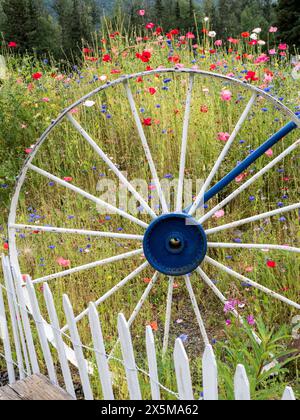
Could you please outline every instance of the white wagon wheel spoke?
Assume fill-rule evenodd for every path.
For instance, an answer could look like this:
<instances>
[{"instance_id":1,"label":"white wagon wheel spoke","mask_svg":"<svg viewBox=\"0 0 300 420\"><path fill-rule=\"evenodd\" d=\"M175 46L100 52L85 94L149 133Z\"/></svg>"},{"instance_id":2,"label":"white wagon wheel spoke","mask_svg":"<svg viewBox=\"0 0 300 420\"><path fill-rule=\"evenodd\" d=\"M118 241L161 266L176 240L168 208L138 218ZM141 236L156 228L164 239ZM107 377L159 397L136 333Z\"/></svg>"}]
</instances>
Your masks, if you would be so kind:
<instances>
[{"instance_id":1,"label":"white wagon wheel spoke","mask_svg":"<svg viewBox=\"0 0 300 420\"><path fill-rule=\"evenodd\" d=\"M176 208L176 212L182 212L183 208L183 192L185 172L188 140L188 136L190 117L192 97L193 90L194 84L194 76L192 73L189 78L189 84L186 102L185 114L184 119L183 128L182 141L180 161L180 166L179 175L178 188Z\"/></svg>"},{"instance_id":2,"label":"white wagon wheel spoke","mask_svg":"<svg viewBox=\"0 0 300 420\"><path fill-rule=\"evenodd\" d=\"M289 252L296 253L300 253L300 248L285 246L266 244L248 244L226 243L219 243L209 242L208 244L208 248L219 249L242 249L271 250Z\"/></svg>"},{"instance_id":3,"label":"white wagon wheel spoke","mask_svg":"<svg viewBox=\"0 0 300 420\"><path fill-rule=\"evenodd\" d=\"M13 224L8 227L11 229L17 229L21 230L42 232L62 234L68 234L81 235L91 237L97 237L117 239L131 240L142 241L144 236L138 235L122 234L110 232L103 232L87 230L77 229L71 229L54 227L46 226L26 225L20 224Z\"/></svg>"},{"instance_id":4,"label":"white wagon wheel spoke","mask_svg":"<svg viewBox=\"0 0 300 420\"><path fill-rule=\"evenodd\" d=\"M266 173L286 157L300 146L300 140L297 140L294 144L289 147L282 153L278 157L273 160L266 166L231 194L219 204L215 207L199 220L199 223L202 224L204 223L218 211L234 199Z\"/></svg>"},{"instance_id":5,"label":"white wagon wheel spoke","mask_svg":"<svg viewBox=\"0 0 300 420\"><path fill-rule=\"evenodd\" d=\"M200 267L196 270L202 279L206 284L213 292L221 302L224 306L228 303L228 300L222 293L215 285L213 282L203 270ZM235 308L231 312L234 316L239 322L242 327L245 323L245 322L243 318L238 312ZM254 331L252 333L255 339L258 344L261 344L261 341Z\"/></svg>"},{"instance_id":6,"label":"white wagon wheel spoke","mask_svg":"<svg viewBox=\"0 0 300 420\"><path fill-rule=\"evenodd\" d=\"M132 280L135 278L150 265L149 264L148 262L144 262L144 263L132 272L126 277L111 289L95 302L94 303L94 304L97 308L99 306L103 303L110 297L122 288ZM79 315L75 317L75 322L77 323L83 319L89 313L89 309L87 308L86 310L82 311ZM61 329L61 332L66 332L68 329L68 324Z\"/></svg>"},{"instance_id":7,"label":"white wagon wheel spoke","mask_svg":"<svg viewBox=\"0 0 300 420\"><path fill-rule=\"evenodd\" d=\"M124 84L128 99L131 109L138 131L145 153L150 169L153 179L162 207L163 213L168 213L169 211L168 207L157 172L153 159L148 143L137 109L129 83L128 81L125 81Z\"/></svg>"},{"instance_id":8,"label":"white wagon wheel spoke","mask_svg":"<svg viewBox=\"0 0 300 420\"><path fill-rule=\"evenodd\" d=\"M167 351L168 347L169 339L170 327L171 319L172 305L173 297L174 281L174 277L169 277L169 281L167 297L166 306L165 325L164 329L163 350L163 354L165 355Z\"/></svg>"},{"instance_id":9,"label":"white wagon wheel spoke","mask_svg":"<svg viewBox=\"0 0 300 420\"><path fill-rule=\"evenodd\" d=\"M230 275L235 278L241 282L248 284L253 287L276 299L285 303L299 310L300 309L300 305L285 297L252 280L242 275L220 263L216 261L209 257L205 257L205 262L206 262L213 266Z\"/></svg>"},{"instance_id":10,"label":"white wagon wheel spoke","mask_svg":"<svg viewBox=\"0 0 300 420\"><path fill-rule=\"evenodd\" d=\"M186 285L190 298L196 317L200 330L203 340L206 346L210 344L210 343L206 330L202 316L200 312L198 304L192 286L189 276L185 276L185 279Z\"/></svg>"},{"instance_id":11,"label":"white wagon wheel spoke","mask_svg":"<svg viewBox=\"0 0 300 420\"><path fill-rule=\"evenodd\" d=\"M148 204L141 196L136 190L133 186L111 160L102 150L98 145L91 137L72 116L68 113L68 118L69 120L80 134L84 137L91 146L100 157L108 166L115 174L118 178L126 187L133 195L142 206L147 213L154 219L157 217L154 211L150 208Z\"/></svg>"},{"instance_id":12,"label":"white wagon wheel spoke","mask_svg":"<svg viewBox=\"0 0 300 420\"><path fill-rule=\"evenodd\" d=\"M257 93L254 93L251 98L246 107L239 120L228 141L224 147L211 172L210 173L203 186L193 205L192 206L189 211L189 215L193 216L199 206L204 200L204 195L218 171L222 163L226 157L243 125L247 118L255 102L257 97Z\"/></svg>"},{"instance_id":13,"label":"white wagon wheel spoke","mask_svg":"<svg viewBox=\"0 0 300 420\"><path fill-rule=\"evenodd\" d=\"M111 205L79 188L41 169L31 164L29 166L30 169L39 174L76 193L103 207L110 211L119 215L125 218L146 229L149 225L121 210L116 207Z\"/></svg>"},{"instance_id":14,"label":"white wagon wheel spoke","mask_svg":"<svg viewBox=\"0 0 300 420\"><path fill-rule=\"evenodd\" d=\"M65 271L60 272L47 276L33 280L32 284L38 284L51 281L52 280L65 277L76 273L92 269L98 267L102 266L127 259L136 256L141 255L144 251L141 249L137 250L126 253L101 260L81 266L76 267Z\"/></svg>"},{"instance_id":15,"label":"white wagon wheel spoke","mask_svg":"<svg viewBox=\"0 0 300 420\"><path fill-rule=\"evenodd\" d=\"M262 220L267 219L271 217L289 212L299 209L300 209L300 203L295 204L271 211L247 218L217 227L215 228L209 229L205 231L206 235L211 235L218 232L242 226L246 224L251 223Z\"/></svg>"}]
</instances>

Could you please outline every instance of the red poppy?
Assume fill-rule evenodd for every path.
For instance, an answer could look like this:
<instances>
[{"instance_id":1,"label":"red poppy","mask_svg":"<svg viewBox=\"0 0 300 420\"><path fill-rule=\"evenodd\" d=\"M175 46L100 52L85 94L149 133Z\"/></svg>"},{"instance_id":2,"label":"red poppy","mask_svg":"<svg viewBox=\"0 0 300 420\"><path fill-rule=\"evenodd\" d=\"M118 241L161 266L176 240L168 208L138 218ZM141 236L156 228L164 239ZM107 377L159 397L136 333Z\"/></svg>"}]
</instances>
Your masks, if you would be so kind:
<instances>
[{"instance_id":1,"label":"red poppy","mask_svg":"<svg viewBox=\"0 0 300 420\"><path fill-rule=\"evenodd\" d=\"M200 109L201 112L203 113L207 113L208 111L208 106L206 105L202 105Z\"/></svg>"},{"instance_id":2,"label":"red poppy","mask_svg":"<svg viewBox=\"0 0 300 420\"><path fill-rule=\"evenodd\" d=\"M105 62L111 62L112 60L111 56L109 54L105 54L103 57L102 61Z\"/></svg>"},{"instance_id":3,"label":"red poppy","mask_svg":"<svg viewBox=\"0 0 300 420\"><path fill-rule=\"evenodd\" d=\"M65 177L64 180L66 182L72 182L73 180L73 178L71 177Z\"/></svg>"},{"instance_id":4,"label":"red poppy","mask_svg":"<svg viewBox=\"0 0 300 420\"><path fill-rule=\"evenodd\" d=\"M143 121L143 125L146 126L151 126L152 124L152 118L145 118Z\"/></svg>"},{"instance_id":5,"label":"red poppy","mask_svg":"<svg viewBox=\"0 0 300 420\"><path fill-rule=\"evenodd\" d=\"M156 31L155 31L157 35L160 35L163 31L161 27L156 28Z\"/></svg>"},{"instance_id":6,"label":"red poppy","mask_svg":"<svg viewBox=\"0 0 300 420\"><path fill-rule=\"evenodd\" d=\"M256 76L256 72L250 71L249 70L246 76L246 80L257 81L260 79Z\"/></svg>"},{"instance_id":7,"label":"red poppy","mask_svg":"<svg viewBox=\"0 0 300 420\"><path fill-rule=\"evenodd\" d=\"M111 72L111 74L121 74L122 71L118 69L112 69Z\"/></svg>"},{"instance_id":8,"label":"red poppy","mask_svg":"<svg viewBox=\"0 0 300 420\"><path fill-rule=\"evenodd\" d=\"M143 51L143 53L142 54L138 53L136 53L136 58L140 59L142 62L147 63L150 61L151 57L151 53L148 51Z\"/></svg>"},{"instance_id":9,"label":"red poppy","mask_svg":"<svg viewBox=\"0 0 300 420\"><path fill-rule=\"evenodd\" d=\"M157 322L153 321L155 322L151 322L150 324L150 328L151 327L153 331L158 331L158 326Z\"/></svg>"},{"instance_id":10,"label":"red poppy","mask_svg":"<svg viewBox=\"0 0 300 420\"><path fill-rule=\"evenodd\" d=\"M170 56L168 60L173 63L176 64L180 63L181 60L179 56L177 55L175 55L171 57Z\"/></svg>"},{"instance_id":11,"label":"red poppy","mask_svg":"<svg viewBox=\"0 0 300 420\"><path fill-rule=\"evenodd\" d=\"M218 67L214 64L213 64L210 66L210 70L214 70Z\"/></svg>"},{"instance_id":12,"label":"red poppy","mask_svg":"<svg viewBox=\"0 0 300 420\"><path fill-rule=\"evenodd\" d=\"M38 72L34 74L33 73L32 78L35 80L40 80L42 77L43 76L42 73Z\"/></svg>"},{"instance_id":13,"label":"red poppy","mask_svg":"<svg viewBox=\"0 0 300 420\"><path fill-rule=\"evenodd\" d=\"M17 47L17 43L15 42L9 42L8 45L8 47L12 48L16 48Z\"/></svg>"},{"instance_id":14,"label":"red poppy","mask_svg":"<svg viewBox=\"0 0 300 420\"><path fill-rule=\"evenodd\" d=\"M8 250L9 249L9 245L6 241L3 246L4 250Z\"/></svg>"},{"instance_id":15,"label":"red poppy","mask_svg":"<svg viewBox=\"0 0 300 420\"><path fill-rule=\"evenodd\" d=\"M244 32L240 35L244 38L249 38L250 37L250 33L248 32Z\"/></svg>"},{"instance_id":16,"label":"red poppy","mask_svg":"<svg viewBox=\"0 0 300 420\"><path fill-rule=\"evenodd\" d=\"M138 84L139 83L142 83L143 81L143 79L140 75L137 79Z\"/></svg>"},{"instance_id":17,"label":"red poppy","mask_svg":"<svg viewBox=\"0 0 300 420\"><path fill-rule=\"evenodd\" d=\"M83 52L84 54L88 54L92 52L92 50L88 48L83 48Z\"/></svg>"},{"instance_id":18,"label":"red poppy","mask_svg":"<svg viewBox=\"0 0 300 420\"><path fill-rule=\"evenodd\" d=\"M270 268L276 268L277 265L275 261L270 260L267 262L267 266Z\"/></svg>"},{"instance_id":19,"label":"red poppy","mask_svg":"<svg viewBox=\"0 0 300 420\"><path fill-rule=\"evenodd\" d=\"M151 87L150 86L149 90L148 90L151 95L155 95L157 91L155 88Z\"/></svg>"}]
</instances>

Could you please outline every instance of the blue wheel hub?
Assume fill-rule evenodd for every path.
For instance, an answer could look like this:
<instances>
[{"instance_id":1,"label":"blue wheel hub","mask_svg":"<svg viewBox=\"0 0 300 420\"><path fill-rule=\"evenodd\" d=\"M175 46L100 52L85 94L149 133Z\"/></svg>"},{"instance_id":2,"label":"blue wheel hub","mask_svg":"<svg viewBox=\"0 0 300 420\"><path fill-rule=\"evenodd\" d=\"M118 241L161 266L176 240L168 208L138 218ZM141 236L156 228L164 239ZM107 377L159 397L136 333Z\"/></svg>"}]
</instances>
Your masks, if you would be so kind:
<instances>
[{"instance_id":1,"label":"blue wheel hub","mask_svg":"<svg viewBox=\"0 0 300 420\"><path fill-rule=\"evenodd\" d=\"M201 225L197 223L195 219L185 214L167 214L159 217L151 223L146 232L143 243L144 255L152 267L156 270L168 276L180 276L188 274L194 271L203 261L207 252L207 240L205 232Z\"/></svg>"}]
</instances>

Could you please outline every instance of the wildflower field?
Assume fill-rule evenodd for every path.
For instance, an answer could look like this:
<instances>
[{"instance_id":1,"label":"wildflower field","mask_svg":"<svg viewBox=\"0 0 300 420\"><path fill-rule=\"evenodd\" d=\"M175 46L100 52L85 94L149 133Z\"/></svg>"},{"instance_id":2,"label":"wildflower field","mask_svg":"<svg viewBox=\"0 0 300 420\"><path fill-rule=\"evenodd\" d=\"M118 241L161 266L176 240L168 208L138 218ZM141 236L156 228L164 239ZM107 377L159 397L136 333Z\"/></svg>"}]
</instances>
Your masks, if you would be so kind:
<instances>
[{"instance_id":1,"label":"wildflower field","mask_svg":"<svg viewBox=\"0 0 300 420\"><path fill-rule=\"evenodd\" d=\"M275 38L276 28L271 28L266 36L258 30L242 33L239 37L220 40L205 21L200 32L183 34L175 29L166 35L152 23L147 24L148 36L129 37L126 33L109 31L98 36L94 45L82 50L83 64L55 63L48 58L43 60L32 56L19 56L14 41L1 45L7 67L0 75L0 195L1 205L0 224L3 252L8 252L6 224L15 181L26 157L32 153L39 138L60 112L91 91L122 76L146 71L150 74L131 78L130 85L160 179L168 185L178 178L181 142L189 75L183 73L167 74L151 72L159 68L189 68L213 72L254 85L279 100L296 114L300 115L300 79L297 75L297 63L292 61L293 51L284 42L278 43ZM300 348L299 341L292 336L293 320L299 311L205 263L204 270L223 293L228 301L225 307L195 273L190 275L198 303L219 362L221 394L223 398L233 398L232 376L237 363L245 364L255 399L278 399L288 383L300 395L298 359ZM189 180L194 198L199 189L195 181L206 179L251 97L252 93L241 85L208 77L195 77L192 101L185 177ZM104 90L72 110L72 115L127 177L131 180L146 180L146 190L139 191L145 199L154 202L154 211L160 212L159 204L155 202L156 191L124 89L123 84ZM117 215L107 213L84 198L30 170L21 193L17 217L18 223L142 235L143 228ZM116 192L116 206L133 198L125 193L115 176L66 118L51 133L36 155L33 164L96 196ZM137 244L133 241L38 232L33 230L18 232L17 244L22 273L35 279L137 249ZM204 228L209 229L299 202L299 153L297 149L207 221ZM209 255L226 266L295 302L300 302L300 267L299 254L265 249L237 249L212 249ZM181 337L191 360L195 396L201 396L201 359L203 344L192 306L183 279L175 280L171 324L170 350L166 356L160 358L160 381L167 387L176 390L175 377L171 370L174 338ZM49 281L57 307L62 309L62 294L68 293L77 314L85 309L90 301L95 301L145 261L141 254L133 258ZM280 110L265 98L259 97L230 150L214 181L218 181L290 120ZM273 244L300 248L299 211L295 210L234 229L221 231L211 236L214 242ZM128 319L153 275L153 269L148 267L116 293L98 306L108 353L115 344L117 314L123 312ZM146 325L152 325L158 348L162 348L168 279L161 275L132 326L138 366L145 369L144 329ZM210 210L299 138L299 131L295 130L270 150L220 194L205 206L205 212ZM121 399L127 397L123 368L115 363L115 389ZM85 318L78 325L86 343L92 342ZM149 224L149 216L132 200L136 217ZM242 328L232 314L237 309L246 321ZM275 359L279 362L268 373L263 368ZM252 334L252 328L263 341L259 347ZM171 205L173 209L175 192L171 189ZM149 393L146 376L143 391ZM106 185L106 190L99 192L99 185ZM61 325L66 322L61 309ZM42 284L36 287L42 297Z\"/></svg>"}]
</instances>

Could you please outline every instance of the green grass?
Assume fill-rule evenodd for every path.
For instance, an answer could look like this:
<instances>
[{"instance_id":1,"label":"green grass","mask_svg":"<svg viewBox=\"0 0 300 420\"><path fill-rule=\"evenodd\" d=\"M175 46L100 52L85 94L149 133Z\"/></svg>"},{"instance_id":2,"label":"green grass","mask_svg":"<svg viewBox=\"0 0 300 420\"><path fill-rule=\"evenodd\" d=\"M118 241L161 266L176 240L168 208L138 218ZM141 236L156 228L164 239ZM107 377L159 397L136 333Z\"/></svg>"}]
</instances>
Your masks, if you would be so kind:
<instances>
[{"instance_id":1,"label":"green grass","mask_svg":"<svg viewBox=\"0 0 300 420\"><path fill-rule=\"evenodd\" d=\"M152 47L151 67L168 66L168 49L151 39L144 46L136 46L134 40L117 39L109 41L114 50L112 63L86 61L79 73L70 69L64 74L53 64L46 64L32 57L7 56L8 74L0 89L0 183L8 186L0 189L2 208L0 223L3 227L3 241L7 238L5 227L13 185L25 157L25 148L32 146L60 111L101 84L94 76L107 75L110 81L119 76L110 74L113 69L129 74L144 70L147 65L135 58L135 53ZM297 312L257 291L243 287L232 278L204 264L204 268L228 299L238 299L245 304L240 313L246 317L252 314L258 322L261 318L266 327L258 326L260 335L267 335L265 328L275 330L266 341L265 355L259 354L252 339L234 323L227 328L222 305L194 274L192 281L200 307L204 315L210 338L217 341L216 351L220 365L222 398L232 398L232 389L228 384L237 363L249 365L249 376L254 395L258 398L279 398L286 384L291 384L299 393L298 362L290 361L275 378L263 377L253 366L269 360L270 352L278 356L291 347L291 319ZM193 96L186 177L194 182L192 191L196 193L195 179L205 179L224 144L217 140L217 132L231 132L251 96L245 89L208 79L197 78ZM145 109L141 116L153 119L153 125L145 129L160 179L169 174L178 178L179 158L187 81L184 75L172 75L168 91L164 90L164 76L145 78L142 83L130 82L139 109ZM128 173L129 180L141 179L151 183L151 177L122 86L109 89L92 99L97 103L91 108L79 107L75 117L120 168ZM30 214L40 215L36 223L72 228L101 229L141 234L144 230L113 214L109 221L88 201L57 186L49 186L48 181L33 173L29 173L21 194L18 212L18 222L27 223ZM60 271L57 260L60 256L70 260L72 267L135 249L137 244L127 241L113 241L65 235L27 233L24 238L17 238L22 272L36 278ZM99 179L116 179L69 123L65 121L54 129L34 160L34 164L60 177L72 176L74 184L96 195ZM297 151L225 208L225 217L220 220L211 219L206 226L211 227L275 209L280 201L287 205L299 201L299 157ZM267 68L274 72L271 94L283 98L283 102L293 110L299 105L299 82L292 79L288 58L273 57L269 63L258 65L246 58L237 61L236 56L245 53L259 55L260 50L239 43L237 54L231 54L223 49L216 55L197 53L196 64L188 44L175 50L186 67L197 64L200 69L209 70L212 63L217 65L216 72L245 76L243 70L255 70L261 80L254 84L260 86ZM299 257L295 254L254 251L214 251L210 256L295 301L299 301ZM131 261L126 261L50 282L62 326L65 322L62 306L62 295L67 292L77 314L131 272L143 260L138 257ZM218 174L219 179L288 120L262 98L257 104ZM203 346L183 281L179 279L174 294L174 303L172 311L171 348L175 338L183 334L189 335L185 344L190 358L196 395L201 392L201 357ZM213 235L211 241L230 242L242 236L243 242L284 244L299 247L299 214L294 212L285 216L285 222L274 219ZM162 275L132 328L138 365L146 369L144 330L146 325L155 321L159 325L155 333L158 349L162 342L168 281ZM98 308L108 352L115 342L117 313L122 312L129 317L146 286L144 279L152 276L150 268ZM163 384L176 390L171 350L166 359L159 357L160 379ZM115 388L119 397L127 397L123 371L117 363L113 368L116 380ZM275 157L298 138L294 132L273 150ZM79 326L83 342L88 346L92 343L86 319ZM234 96L230 104L220 101L220 91L229 87ZM256 172L271 160L265 155L251 168ZM40 70L44 76L38 81L32 81L32 74ZM143 394L149 397L149 385L143 377ZM267 259L276 261L276 269L267 268ZM158 91L153 97L148 93L148 87L155 87ZM99 111L104 103L111 119ZM271 347L279 335L281 348ZM45 311L42 294L37 288L41 307ZM226 194L237 188L234 183L226 189ZM94 378L94 386L101 397L98 381ZM200 111L202 106L208 106L207 114ZM140 215L147 222L151 222L146 215ZM210 205L218 204L219 196ZM246 350L251 356L243 358ZM249 266L254 270L247 274Z\"/></svg>"}]
</instances>

